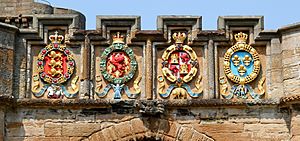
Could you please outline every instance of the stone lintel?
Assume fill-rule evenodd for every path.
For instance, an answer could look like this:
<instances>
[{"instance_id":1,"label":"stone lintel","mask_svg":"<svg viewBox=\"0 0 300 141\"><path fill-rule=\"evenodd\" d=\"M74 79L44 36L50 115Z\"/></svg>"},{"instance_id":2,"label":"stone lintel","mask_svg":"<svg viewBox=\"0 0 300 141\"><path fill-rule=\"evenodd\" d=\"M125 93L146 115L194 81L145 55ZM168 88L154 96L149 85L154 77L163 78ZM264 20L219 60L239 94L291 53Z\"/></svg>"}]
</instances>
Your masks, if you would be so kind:
<instances>
[{"instance_id":1,"label":"stone lintel","mask_svg":"<svg viewBox=\"0 0 300 141\"><path fill-rule=\"evenodd\" d=\"M130 15L126 16L120 15L100 15L96 17L96 29L99 30L99 28L102 32L102 36L108 40L109 41L111 40L110 37L113 34L115 34L115 32L119 32L124 35L126 35L125 38L126 38L125 41L126 43L130 43L131 38L133 37L135 32L141 30L141 17L139 16Z\"/></svg>"},{"instance_id":2,"label":"stone lintel","mask_svg":"<svg viewBox=\"0 0 300 141\"><path fill-rule=\"evenodd\" d=\"M163 33L161 31L155 30L141 30L139 32L138 30L135 34L135 36L132 40L137 42L140 41L147 41L148 39L152 41L153 42L164 42L166 41L163 36Z\"/></svg>"},{"instance_id":3,"label":"stone lintel","mask_svg":"<svg viewBox=\"0 0 300 141\"><path fill-rule=\"evenodd\" d=\"M262 16L219 16L218 21L218 25L217 29L220 30L224 30L226 33L226 37L229 38L231 39L229 40L233 40L233 34L235 34L235 32L244 31L248 31L249 37L249 42L250 44L254 43L254 39L258 36L261 31L264 30L264 17Z\"/></svg>"},{"instance_id":4,"label":"stone lintel","mask_svg":"<svg viewBox=\"0 0 300 141\"><path fill-rule=\"evenodd\" d=\"M157 30L162 31L164 35L164 37L169 41L167 42L171 42L171 37L172 33L180 31L181 32L187 32L188 34L188 40L191 41L195 39L197 35L197 31L198 32L202 30L202 16L181 15L180 16L172 15L162 15L157 17Z\"/></svg>"}]
</instances>

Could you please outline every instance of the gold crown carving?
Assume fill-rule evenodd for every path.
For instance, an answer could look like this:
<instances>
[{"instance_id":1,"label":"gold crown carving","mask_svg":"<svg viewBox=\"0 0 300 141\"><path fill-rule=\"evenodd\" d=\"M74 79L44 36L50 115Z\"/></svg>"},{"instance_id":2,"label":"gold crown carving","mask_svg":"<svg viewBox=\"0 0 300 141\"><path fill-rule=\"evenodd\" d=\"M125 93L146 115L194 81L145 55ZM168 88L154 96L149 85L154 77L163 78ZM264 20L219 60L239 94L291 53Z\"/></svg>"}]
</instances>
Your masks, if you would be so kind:
<instances>
[{"instance_id":1,"label":"gold crown carving","mask_svg":"<svg viewBox=\"0 0 300 141\"><path fill-rule=\"evenodd\" d=\"M61 35L58 35L58 33L59 32L55 31L55 35L50 35L49 37L49 41L50 39L51 43L61 43L64 39L65 38Z\"/></svg>"},{"instance_id":2,"label":"gold crown carving","mask_svg":"<svg viewBox=\"0 0 300 141\"><path fill-rule=\"evenodd\" d=\"M245 43L247 41L248 35L244 33L240 32L240 33L234 35L236 41L240 43Z\"/></svg>"},{"instance_id":3,"label":"gold crown carving","mask_svg":"<svg viewBox=\"0 0 300 141\"><path fill-rule=\"evenodd\" d=\"M113 43L124 43L124 36L119 33L121 32L117 32L117 34L112 37L113 39Z\"/></svg>"},{"instance_id":4,"label":"gold crown carving","mask_svg":"<svg viewBox=\"0 0 300 141\"><path fill-rule=\"evenodd\" d=\"M174 33L173 36L172 36L175 41L175 43L182 44L186 38L186 34L185 33L177 32L179 33Z\"/></svg>"}]
</instances>

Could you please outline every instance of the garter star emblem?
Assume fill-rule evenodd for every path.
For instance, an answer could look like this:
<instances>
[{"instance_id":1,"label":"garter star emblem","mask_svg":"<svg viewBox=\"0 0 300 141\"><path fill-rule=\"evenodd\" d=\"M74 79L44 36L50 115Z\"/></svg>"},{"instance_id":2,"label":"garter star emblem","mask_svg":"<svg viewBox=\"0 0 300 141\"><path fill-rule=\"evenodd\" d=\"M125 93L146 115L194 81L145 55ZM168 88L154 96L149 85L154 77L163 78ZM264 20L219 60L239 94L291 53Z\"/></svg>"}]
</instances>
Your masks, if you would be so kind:
<instances>
[{"instance_id":1,"label":"garter star emblem","mask_svg":"<svg viewBox=\"0 0 300 141\"><path fill-rule=\"evenodd\" d=\"M228 49L224 56L224 73L231 81L235 83L229 92L227 92L227 82L225 78L221 76L220 81L221 87L220 91L223 97L227 99L231 99L235 94L239 98L247 99L249 95L254 99L260 98L264 93L263 85L265 78L263 77L259 82L258 88L260 92L255 93L252 87L248 84L254 80L259 75L261 64L257 51L252 47L246 43L248 35L244 33L240 32L234 36L236 41L237 41L235 45Z\"/></svg>"},{"instance_id":2,"label":"garter star emblem","mask_svg":"<svg viewBox=\"0 0 300 141\"><path fill-rule=\"evenodd\" d=\"M175 44L168 47L164 52L162 56L162 72L163 76L158 76L159 88L159 93L161 97L166 98L171 94L174 99L187 98L187 94L194 98L198 97L202 94L202 89L200 85L201 77L199 77L195 84L198 92L193 92L190 87L187 83L191 81L196 75L198 70L198 66L197 55L191 47L187 45L183 45L183 43L186 38L186 33L174 33L172 37L175 41ZM164 77L172 83L166 91L164 91L165 84Z\"/></svg>"},{"instance_id":3,"label":"garter star emblem","mask_svg":"<svg viewBox=\"0 0 300 141\"><path fill-rule=\"evenodd\" d=\"M114 91L114 99L121 99L122 91L126 93L128 98L132 98L133 99L138 97L141 91L138 85L141 78L142 77L138 77L134 82L134 87L135 91L134 93L130 92L128 86L125 85L125 83L131 80L134 76L136 72L137 68L137 63L133 50L126 45L124 43L124 38L119 32L114 36L113 37L113 42L111 46L105 49L103 53L102 53L100 65L101 73L102 74L104 79L110 82L103 90L104 91L100 92L102 85L98 85L100 86L95 89L96 94L100 97L105 97L110 89L112 88ZM97 82L101 82L101 80L100 76L97 76L96 80Z\"/></svg>"},{"instance_id":4,"label":"garter star emblem","mask_svg":"<svg viewBox=\"0 0 300 141\"><path fill-rule=\"evenodd\" d=\"M65 39L62 35L58 35L57 30L54 35L49 36L51 43L41 50L38 56L37 62L37 66L38 74L33 75L33 80L34 82L32 91L36 97L42 97L45 92L48 93L48 98L60 98L64 96L68 98L73 98L77 95L78 89L76 85L78 79L78 75L73 79L71 84L73 92L70 93L62 84L69 80L74 72L75 66L75 62L72 54L70 50L66 48L66 45L60 43ZM48 84L43 86L40 90L38 90L40 85L39 83L39 79Z\"/></svg>"}]
</instances>

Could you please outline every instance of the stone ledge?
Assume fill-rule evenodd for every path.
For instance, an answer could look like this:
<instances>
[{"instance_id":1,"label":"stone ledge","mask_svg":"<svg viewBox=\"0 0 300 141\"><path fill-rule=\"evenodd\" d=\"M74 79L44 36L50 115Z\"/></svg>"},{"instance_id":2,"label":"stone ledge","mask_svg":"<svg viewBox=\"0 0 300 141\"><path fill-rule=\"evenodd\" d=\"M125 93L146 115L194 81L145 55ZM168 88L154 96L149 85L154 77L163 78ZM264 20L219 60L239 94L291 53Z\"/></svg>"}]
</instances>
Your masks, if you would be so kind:
<instances>
[{"instance_id":1,"label":"stone ledge","mask_svg":"<svg viewBox=\"0 0 300 141\"><path fill-rule=\"evenodd\" d=\"M105 107L118 106L131 108L138 107L142 103L147 103L158 102L164 105L166 108L171 107L204 107L227 106L234 106L241 107L258 106L279 105L280 103L279 101L271 100L236 100L214 99L200 99L196 100L192 99L188 100L112 100L114 99L108 100L103 100L99 99L95 100L91 99L14 99L13 97L4 95L0 97L0 104L4 104L13 107L46 107L69 108L73 108L96 107Z\"/></svg>"},{"instance_id":2,"label":"stone ledge","mask_svg":"<svg viewBox=\"0 0 300 141\"><path fill-rule=\"evenodd\" d=\"M164 100L163 102L169 107L202 107L221 106L237 106L246 107L258 105L258 106L271 105L275 105L279 104L279 101L271 100L236 100L218 99L200 99L198 100Z\"/></svg>"},{"instance_id":3,"label":"stone ledge","mask_svg":"<svg viewBox=\"0 0 300 141\"><path fill-rule=\"evenodd\" d=\"M0 28L6 29L7 31L12 30L9 32L13 31L14 31L14 32L18 30L18 27L17 27L13 25L8 24L0 22Z\"/></svg>"},{"instance_id":4,"label":"stone ledge","mask_svg":"<svg viewBox=\"0 0 300 141\"><path fill-rule=\"evenodd\" d=\"M11 106L11 103L14 103L14 97L9 95L0 95L0 105L3 106Z\"/></svg>"}]
</instances>

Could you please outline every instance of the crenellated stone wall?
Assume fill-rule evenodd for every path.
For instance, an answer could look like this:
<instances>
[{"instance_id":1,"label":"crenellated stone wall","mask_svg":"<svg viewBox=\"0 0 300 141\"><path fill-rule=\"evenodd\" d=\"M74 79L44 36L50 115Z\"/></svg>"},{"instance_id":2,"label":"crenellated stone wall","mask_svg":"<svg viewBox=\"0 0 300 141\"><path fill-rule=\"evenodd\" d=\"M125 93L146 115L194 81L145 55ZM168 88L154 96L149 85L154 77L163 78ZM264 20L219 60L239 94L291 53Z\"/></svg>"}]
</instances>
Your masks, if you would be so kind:
<instances>
[{"instance_id":1,"label":"crenellated stone wall","mask_svg":"<svg viewBox=\"0 0 300 141\"><path fill-rule=\"evenodd\" d=\"M12 0L0 3L0 140L10 141L37 140L103 141L118 140L180 140L184 141L189 140L230 141L234 140L265 141L269 140L284 141L296 141L300 139L298 131L300 123L299 117L300 85L300 49L298 41L300 37L300 24L293 24L273 30L264 30L264 16L222 16L218 17L218 30L208 30L202 29L202 16L158 16L157 29L153 30L141 30L141 16L96 16L97 25L95 30L85 30L85 16L73 10L58 8L44 4L36 3L31 0L16 1ZM247 74L243 78L245 70Z\"/></svg>"}]
</instances>

